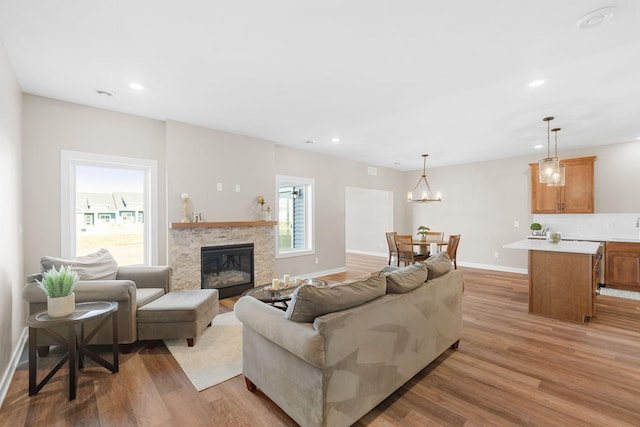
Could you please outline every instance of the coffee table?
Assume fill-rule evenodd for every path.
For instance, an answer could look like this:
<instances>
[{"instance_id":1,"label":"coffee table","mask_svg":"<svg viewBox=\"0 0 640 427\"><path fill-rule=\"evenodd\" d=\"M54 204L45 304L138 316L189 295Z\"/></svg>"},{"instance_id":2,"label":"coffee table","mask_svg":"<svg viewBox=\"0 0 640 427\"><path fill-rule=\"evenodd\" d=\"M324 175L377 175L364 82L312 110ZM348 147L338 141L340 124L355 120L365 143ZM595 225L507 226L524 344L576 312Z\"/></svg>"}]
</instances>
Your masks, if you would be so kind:
<instances>
[{"instance_id":1,"label":"coffee table","mask_svg":"<svg viewBox=\"0 0 640 427\"><path fill-rule=\"evenodd\" d=\"M327 286L327 282L320 279L303 279L301 283L296 285L291 285L286 288L281 288L278 290L268 290L273 285L269 284L256 287L246 291L240 296L251 296L263 302L276 306L276 307L286 309L288 306L287 301L291 300L291 296L296 289L301 285L306 284L320 287ZM276 305L276 303L281 303L284 307Z\"/></svg>"}]
</instances>

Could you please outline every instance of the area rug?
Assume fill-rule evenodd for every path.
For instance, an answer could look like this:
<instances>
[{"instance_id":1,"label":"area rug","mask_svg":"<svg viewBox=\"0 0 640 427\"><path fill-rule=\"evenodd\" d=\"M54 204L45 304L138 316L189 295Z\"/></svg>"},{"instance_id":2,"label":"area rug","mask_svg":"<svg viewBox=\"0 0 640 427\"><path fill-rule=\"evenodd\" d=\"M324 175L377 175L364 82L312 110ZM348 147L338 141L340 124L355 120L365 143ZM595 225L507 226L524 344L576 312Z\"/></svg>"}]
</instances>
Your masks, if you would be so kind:
<instances>
[{"instance_id":1,"label":"area rug","mask_svg":"<svg viewBox=\"0 0 640 427\"><path fill-rule=\"evenodd\" d=\"M211 326L206 328L202 335L196 339L194 347L188 347L186 339L164 340L166 346L170 351L182 369L199 392L203 390L230 379L242 373L242 324L236 318L233 312L216 315Z\"/></svg>"},{"instance_id":2,"label":"area rug","mask_svg":"<svg viewBox=\"0 0 640 427\"><path fill-rule=\"evenodd\" d=\"M600 294L606 296L610 296L628 299L640 300L640 292L621 290L603 287L599 288Z\"/></svg>"}]
</instances>

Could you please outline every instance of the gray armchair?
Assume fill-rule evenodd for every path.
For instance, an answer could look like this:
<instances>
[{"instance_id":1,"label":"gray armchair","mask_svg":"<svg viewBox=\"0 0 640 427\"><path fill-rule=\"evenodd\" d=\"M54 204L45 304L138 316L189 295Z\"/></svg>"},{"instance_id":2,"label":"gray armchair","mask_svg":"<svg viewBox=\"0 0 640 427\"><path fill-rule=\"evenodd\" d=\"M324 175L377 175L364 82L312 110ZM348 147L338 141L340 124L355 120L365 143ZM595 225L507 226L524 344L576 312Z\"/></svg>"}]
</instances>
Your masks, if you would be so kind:
<instances>
[{"instance_id":1,"label":"gray armchair","mask_svg":"<svg viewBox=\"0 0 640 427\"><path fill-rule=\"evenodd\" d=\"M172 269L167 266L119 266L117 269L116 280L82 280L78 282L74 290L76 302L103 301L115 301L119 303L117 314L118 322L118 340L120 344L131 344L137 340L137 326L136 322L137 308L142 306L160 297L171 290ZM23 289L23 299L29 303L29 315L47 309L47 298L45 292L36 284L36 279L40 280L40 274L34 274L27 277L27 283ZM91 341L91 344L110 344L112 335L111 323L107 322ZM50 345L55 344L53 340L42 334L38 337L38 346L41 353ZM92 328L93 324L87 321L87 327Z\"/></svg>"}]
</instances>

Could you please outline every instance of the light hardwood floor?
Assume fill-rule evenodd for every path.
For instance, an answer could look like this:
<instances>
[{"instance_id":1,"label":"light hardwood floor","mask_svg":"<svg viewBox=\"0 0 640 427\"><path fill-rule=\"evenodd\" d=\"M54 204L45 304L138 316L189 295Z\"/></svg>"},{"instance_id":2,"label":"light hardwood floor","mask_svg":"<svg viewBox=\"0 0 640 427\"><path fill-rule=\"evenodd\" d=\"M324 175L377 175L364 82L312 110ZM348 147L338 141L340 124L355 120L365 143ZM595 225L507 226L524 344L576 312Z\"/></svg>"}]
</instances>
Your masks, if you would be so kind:
<instances>
[{"instance_id":1,"label":"light hardwood floor","mask_svg":"<svg viewBox=\"0 0 640 427\"><path fill-rule=\"evenodd\" d=\"M552 320L527 313L527 279L525 275L461 268L465 272L464 330L458 351L449 350L361 419L356 425L384 426L465 425L611 426L640 425L640 302L597 296L596 317L585 325ZM20 363L0 412L0 425L15 426L65 425L110 426L294 426L294 422L262 394L248 392L241 376L201 392L195 390L163 344L149 350L137 343L130 354L121 355L120 373L112 375L102 368L89 365L80 376L77 400L67 401L67 378L62 369L35 397L28 397L27 362ZM330 281L340 281L377 270L387 262L385 257L347 256L348 272L325 277ZM232 310L235 299L222 300L221 311Z\"/></svg>"}]
</instances>

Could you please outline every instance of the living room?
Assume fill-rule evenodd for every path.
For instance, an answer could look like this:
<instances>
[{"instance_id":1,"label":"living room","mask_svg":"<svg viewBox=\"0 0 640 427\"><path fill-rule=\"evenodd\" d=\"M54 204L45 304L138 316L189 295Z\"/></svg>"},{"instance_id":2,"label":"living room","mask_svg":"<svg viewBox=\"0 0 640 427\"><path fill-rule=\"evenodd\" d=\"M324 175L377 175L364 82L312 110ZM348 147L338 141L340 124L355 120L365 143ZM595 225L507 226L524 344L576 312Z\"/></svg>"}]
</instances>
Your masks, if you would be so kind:
<instances>
[{"instance_id":1,"label":"living room","mask_svg":"<svg viewBox=\"0 0 640 427\"><path fill-rule=\"evenodd\" d=\"M154 160L158 164L157 265L168 263L168 224L182 219L182 193L189 193L194 212L201 212L206 221L255 220L255 196L264 194L269 203L275 203L274 181L276 175L313 178L316 185L316 237L314 254L301 257L275 259L275 275L323 275L342 272L346 267L345 222L345 187L356 187L393 192L393 229L411 234L421 224L463 236L458 255L459 266L526 274L527 254L502 249L503 244L523 238L532 219L530 207L528 164L539 160L542 152L531 149L529 153L451 165L428 167L429 183L443 193L443 203L418 205L407 204L405 196L420 175L419 163L407 169L394 168L393 163L385 166L368 161L368 153L361 152L361 161L342 157L321 152L301 139L298 149L266 138L251 137L191 123L181 118L154 119L109 108L109 100L100 100L101 107L84 105L52 96L43 96L23 91L6 47L0 45L0 145L2 153L2 199L6 202L2 214L7 231L2 241L0 324L0 371L8 372L24 333L26 310L21 293L26 275L39 270L39 259L45 255L59 255L61 246L60 151L67 150ZM595 174L595 213L600 214L640 214L640 170L636 166L640 153L640 141L631 138L603 139L599 143L567 149L561 132L560 141L561 158L597 155ZM561 114L555 111L543 111L543 101L540 108L528 114L526 123L517 122L523 134L532 134L535 141L546 142L542 120L543 114ZM621 122L635 121L634 109L619 115ZM437 141L427 141L434 161L440 148ZM634 68L624 64L617 70L622 80L631 79L625 70ZM638 87L629 86L624 98L638 96ZM410 150L409 156L419 162L423 150ZM586 120L594 127L603 125L597 118L589 116ZM637 47L638 35L636 30L627 42ZM368 166L376 167L376 175L368 174ZM222 183L222 192L216 189L216 183ZM378 246L368 250L382 252Z\"/></svg>"}]
</instances>

